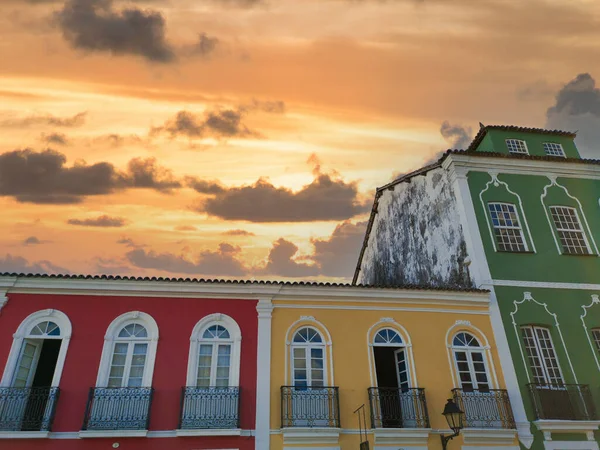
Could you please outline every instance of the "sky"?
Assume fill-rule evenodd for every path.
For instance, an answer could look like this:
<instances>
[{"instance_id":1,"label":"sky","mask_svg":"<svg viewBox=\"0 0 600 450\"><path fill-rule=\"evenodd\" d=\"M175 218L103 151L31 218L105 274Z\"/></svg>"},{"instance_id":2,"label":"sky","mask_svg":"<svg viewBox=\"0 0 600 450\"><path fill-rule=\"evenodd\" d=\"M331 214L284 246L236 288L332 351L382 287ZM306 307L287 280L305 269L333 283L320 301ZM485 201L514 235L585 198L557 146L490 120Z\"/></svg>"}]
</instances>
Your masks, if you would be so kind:
<instances>
[{"instance_id":1,"label":"sky","mask_svg":"<svg viewBox=\"0 0 600 450\"><path fill-rule=\"evenodd\" d=\"M0 27L0 272L104 274L139 276L350 281L352 277L376 188L435 159L445 148L466 148L481 123L578 130L576 142L583 157L600 159L600 90L595 83L600 74L600 3L592 0L109 0L2 0Z\"/></svg>"}]
</instances>

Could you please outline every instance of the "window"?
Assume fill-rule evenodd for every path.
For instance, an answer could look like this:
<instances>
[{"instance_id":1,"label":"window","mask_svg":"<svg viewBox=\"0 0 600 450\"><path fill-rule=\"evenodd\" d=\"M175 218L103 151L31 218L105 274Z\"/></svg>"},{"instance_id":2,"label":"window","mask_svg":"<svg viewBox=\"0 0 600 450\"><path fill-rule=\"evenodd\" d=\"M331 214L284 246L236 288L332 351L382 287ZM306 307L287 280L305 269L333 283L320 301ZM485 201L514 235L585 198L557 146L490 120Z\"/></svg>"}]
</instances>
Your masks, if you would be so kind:
<instances>
[{"instance_id":1,"label":"window","mask_svg":"<svg viewBox=\"0 0 600 450\"><path fill-rule=\"evenodd\" d=\"M452 347L455 365L458 376L460 387L463 391L468 392L475 390L486 392L490 390L490 385L489 378L485 361L484 350L477 339L472 334L465 332L459 332L454 337L452 343Z\"/></svg>"},{"instance_id":2,"label":"window","mask_svg":"<svg viewBox=\"0 0 600 450\"><path fill-rule=\"evenodd\" d=\"M591 330L592 334L592 338L594 342L599 353L600 355L600 328L596 328Z\"/></svg>"},{"instance_id":3,"label":"window","mask_svg":"<svg viewBox=\"0 0 600 450\"><path fill-rule=\"evenodd\" d=\"M325 345L322 337L318 331L311 327L302 327L294 335L291 347L292 353L292 385L298 388L307 387L321 387L325 386L326 375L325 370Z\"/></svg>"},{"instance_id":4,"label":"window","mask_svg":"<svg viewBox=\"0 0 600 450\"><path fill-rule=\"evenodd\" d=\"M394 329L385 328L378 331L374 339L373 348L378 386L383 387L396 387L403 391L410 389L410 377L408 367L406 349L401 337Z\"/></svg>"},{"instance_id":5,"label":"window","mask_svg":"<svg viewBox=\"0 0 600 450\"><path fill-rule=\"evenodd\" d=\"M555 143L543 143L543 147L546 154L547 155L549 156L566 157L564 150L561 144Z\"/></svg>"},{"instance_id":6,"label":"window","mask_svg":"<svg viewBox=\"0 0 600 450\"><path fill-rule=\"evenodd\" d=\"M521 330L527 354L530 367L533 374L533 380L535 384L552 385L563 385L563 379L558 362L549 330L545 328L537 326L522 326Z\"/></svg>"},{"instance_id":7,"label":"window","mask_svg":"<svg viewBox=\"0 0 600 450\"><path fill-rule=\"evenodd\" d=\"M528 154L528 151L527 146L525 141L516 139L506 139L506 144L508 149L510 153L519 154Z\"/></svg>"},{"instance_id":8,"label":"window","mask_svg":"<svg viewBox=\"0 0 600 450\"><path fill-rule=\"evenodd\" d=\"M109 325L106 334L96 383L96 387L108 387L112 388L123 387L151 387L158 337L158 326L152 317L145 313L136 311L123 314L118 317Z\"/></svg>"},{"instance_id":9,"label":"window","mask_svg":"<svg viewBox=\"0 0 600 450\"><path fill-rule=\"evenodd\" d=\"M551 206L550 209L555 226L562 245L563 253L570 254L591 254L586 235L582 229L576 209L574 208L562 206Z\"/></svg>"},{"instance_id":10,"label":"window","mask_svg":"<svg viewBox=\"0 0 600 450\"><path fill-rule=\"evenodd\" d=\"M524 252L528 250L521 227L515 205L504 203L488 203L488 208L491 216L493 228L498 250L512 252Z\"/></svg>"}]
</instances>

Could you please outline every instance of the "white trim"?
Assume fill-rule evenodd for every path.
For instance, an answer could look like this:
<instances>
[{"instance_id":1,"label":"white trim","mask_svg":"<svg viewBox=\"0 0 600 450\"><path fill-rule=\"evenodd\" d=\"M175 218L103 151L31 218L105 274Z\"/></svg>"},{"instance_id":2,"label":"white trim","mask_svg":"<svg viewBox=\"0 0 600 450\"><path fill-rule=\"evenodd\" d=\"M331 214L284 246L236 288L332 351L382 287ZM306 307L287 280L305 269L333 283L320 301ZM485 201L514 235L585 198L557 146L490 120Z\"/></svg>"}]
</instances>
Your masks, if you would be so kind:
<instances>
[{"instance_id":1,"label":"white trim","mask_svg":"<svg viewBox=\"0 0 600 450\"><path fill-rule=\"evenodd\" d=\"M600 284L584 283L574 283L552 282L525 281L517 280L502 280L495 279L491 282L495 286L516 287L529 288L560 289L591 290L600 290Z\"/></svg>"},{"instance_id":2,"label":"white trim","mask_svg":"<svg viewBox=\"0 0 600 450\"><path fill-rule=\"evenodd\" d=\"M49 431L0 431L0 439L32 439L49 438Z\"/></svg>"},{"instance_id":3,"label":"white trim","mask_svg":"<svg viewBox=\"0 0 600 450\"><path fill-rule=\"evenodd\" d=\"M148 343L148 349L146 359L146 364L142 381L142 387L151 387L154 369L159 332L157 323L150 315L139 311L133 311L122 314L113 320L107 329L104 339L104 343L99 366L96 383L96 387L106 387L108 382L109 374L113 351L114 343L118 339L117 336L123 327L131 323L138 323L142 325L146 328L148 335L146 342Z\"/></svg>"},{"instance_id":4,"label":"white trim","mask_svg":"<svg viewBox=\"0 0 600 450\"><path fill-rule=\"evenodd\" d=\"M58 339L62 340L52 381L51 387L58 387L60 382L72 331L71 323L67 315L57 310L51 309L47 309L32 313L22 321L17 330L13 336L13 342L7 360L0 385L2 387L9 387L12 382L24 340L29 337L33 339ZM57 324L60 329L60 336L30 336L29 332L34 326L43 321L51 321Z\"/></svg>"},{"instance_id":5,"label":"white trim","mask_svg":"<svg viewBox=\"0 0 600 450\"><path fill-rule=\"evenodd\" d=\"M204 436L208 437L213 436L241 436L241 431L243 430L239 429L179 429L175 430L175 434L177 437L198 436Z\"/></svg>"},{"instance_id":6,"label":"white trim","mask_svg":"<svg viewBox=\"0 0 600 450\"><path fill-rule=\"evenodd\" d=\"M543 442L545 450L599 450L598 443L593 441L556 441L545 441Z\"/></svg>"},{"instance_id":7,"label":"white trim","mask_svg":"<svg viewBox=\"0 0 600 450\"><path fill-rule=\"evenodd\" d=\"M0 297L0 313L3 308L8 302L9 298L5 294L1 296Z\"/></svg>"},{"instance_id":8,"label":"white trim","mask_svg":"<svg viewBox=\"0 0 600 450\"><path fill-rule=\"evenodd\" d=\"M426 450L429 437L431 432L431 428L377 428L373 430L375 448L391 446L395 449L399 447L406 448L415 446Z\"/></svg>"},{"instance_id":9,"label":"white trim","mask_svg":"<svg viewBox=\"0 0 600 450\"><path fill-rule=\"evenodd\" d=\"M272 316L273 306L270 297L265 297L258 301L256 308L258 315L257 366L256 404L255 443L255 448L260 449L269 450L270 446L270 403L271 397L270 392L271 370L271 340Z\"/></svg>"},{"instance_id":10,"label":"white trim","mask_svg":"<svg viewBox=\"0 0 600 450\"><path fill-rule=\"evenodd\" d=\"M464 445L471 445L475 444L482 445L514 445L517 437L517 431L510 429L488 429L482 428L478 429L474 428L466 428L461 433ZM518 445L514 447L518 448Z\"/></svg>"},{"instance_id":11,"label":"white trim","mask_svg":"<svg viewBox=\"0 0 600 450\"><path fill-rule=\"evenodd\" d=\"M148 430L80 430L79 433L79 437L84 438L104 438L113 437L117 438L136 437L146 437L148 433Z\"/></svg>"},{"instance_id":12,"label":"white trim","mask_svg":"<svg viewBox=\"0 0 600 450\"><path fill-rule=\"evenodd\" d=\"M327 428L315 427L311 428L297 427L291 427L289 428L282 428L283 441L284 445L289 444L302 444L306 445L325 444L339 444L340 428Z\"/></svg>"},{"instance_id":13,"label":"white trim","mask_svg":"<svg viewBox=\"0 0 600 450\"><path fill-rule=\"evenodd\" d=\"M552 441L552 433L585 433L588 441L595 441L594 432L599 429L600 424L600 420L588 421L554 420L537 420L533 422L539 431L543 433L545 441Z\"/></svg>"},{"instance_id":14,"label":"white trim","mask_svg":"<svg viewBox=\"0 0 600 450\"><path fill-rule=\"evenodd\" d=\"M449 309L428 308L410 307L387 307L359 306L324 305L304 304L276 304L273 308L296 309L322 309L345 310L355 310L378 311L403 311L418 312L451 313L462 314L485 315L489 314L488 310L481 311L471 310Z\"/></svg>"},{"instance_id":15,"label":"white trim","mask_svg":"<svg viewBox=\"0 0 600 450\"><path fill-rule=\"evenodd\" d=\"M600 299L598 295L592 295L592 302L588 305L582 306L584 313L580 316L583 326L585 332L591 349L595 360L600 372L600 360L598 356L599 350L596 346L592 341L591 337L591 333L587 326L585 322L585 318L589 309L595 305L600 305Z\"/></svg>"},{"instance_id":16,"label":"white trim","mask_svg":"<svg viewBox=\"0 0 600 450\"><path fill-rule=\"evenodd\" d=\"M369 350L368 358L371 387L378 387L377 381L376 368L374 358L374 352L373 347L376 346L374 339L378 331L382 329L389 328L395 330L399 334L403 341L402 345L395 346L406 349L409 368L409 385L412 387L419 387L418 382L411 341L410 336L406 329L392 318L384 317L370 327L367 332L367 347Z\"/></svg>"},{"instance_id":17,"label":"white trim","mask_svg":"<svg viewBox=\"0 0 600 450\"><path fill-rule=\"evenodd\" d=\"M191 333L186 380L186 386L196 386L197 380L199 346L203 342L202 333L211 326L216 325L221 325L227 330L230 336L229 340L223 340L224 345L228 343L232 345L230 361L229 386L235 387L239 386L240 365L241 353L241 343L242 337L240 327L234 319L227 315L220 313L215 313L204 317L197 322ZM217 344L217 341L210 341L211 344Z\"/></svg>"},{"instance_id":18,"label":"white trim","mask_svg":"<svg viewBox=\"0 0 600 450\"><path fill-rule=\"evenodd\" d=\"M334 386L333 358L332 347L332 341L330 333L323 323L317 320L312 316L302 316L290 325L287 330L285 336L285 368L284 372L285 376L285 383L289 383L293 380L290 377L290 368L292 356L291 352L293 333L299 329L301 324L305 324L316 328L324 339L323 344L326 348L324 356L329 360L329 370L326 370L326 376L324 382L326 386Z\"/></svg>"}]
</instances>

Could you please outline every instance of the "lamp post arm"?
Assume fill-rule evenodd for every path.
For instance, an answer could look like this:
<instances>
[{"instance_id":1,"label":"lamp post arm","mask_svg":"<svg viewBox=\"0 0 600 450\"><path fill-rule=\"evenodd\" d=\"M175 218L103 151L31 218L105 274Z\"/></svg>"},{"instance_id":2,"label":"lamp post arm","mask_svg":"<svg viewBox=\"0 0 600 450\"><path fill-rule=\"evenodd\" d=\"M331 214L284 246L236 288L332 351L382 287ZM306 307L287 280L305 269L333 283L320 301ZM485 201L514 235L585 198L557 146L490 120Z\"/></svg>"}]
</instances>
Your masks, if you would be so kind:
<instances>
[{"instance_id":1,"label":"lamp post arm","mask_svg":"<svg viewBox=\"0 0 600 450\"><path fill-rule=\"evenodd\" d=\"M460 429L454 432L454 434L446 436L442 434L441 437L442 446L442 450L446 450L448 442L460 434Z\"/></svg>"}]
</instances>

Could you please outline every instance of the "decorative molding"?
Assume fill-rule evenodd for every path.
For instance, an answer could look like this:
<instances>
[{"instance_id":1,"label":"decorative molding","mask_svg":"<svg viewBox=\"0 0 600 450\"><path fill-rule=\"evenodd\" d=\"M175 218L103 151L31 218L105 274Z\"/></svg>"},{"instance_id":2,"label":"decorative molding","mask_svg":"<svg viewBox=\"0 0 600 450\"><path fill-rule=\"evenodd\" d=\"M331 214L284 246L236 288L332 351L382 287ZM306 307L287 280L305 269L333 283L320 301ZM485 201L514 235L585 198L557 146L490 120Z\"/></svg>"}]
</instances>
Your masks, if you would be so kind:
<instances>
[{"instance_id":1,"label":"decorative molding","mask_svg":"<svg viewBox=\"0 0 600 450\"><path fill-rule=\"evenodd\" d=\"M426 450L428 447L427 445L431 430L430 428L406 428L402 429L382 428L376 428L373 431L375 445L390 446L396 447L415 446L421 447Z\"/></svg>"},{"instance_id":2,"label":"decorative molding","mask_svg":"<svg viewBox=\"0 0 600 450\"><path fill-rule=\"evenodd\" d=\"M463 441L465 445L512 445L516 448L519 448L517 441L517 431L509 429L486 429L466 428L461 433L463 437Z\"/></svg>"},{"instance_id":3,"label":"decorative molding","mask_svg":"<svg viewBox=\"0 0 600 450\"><path fill-rule=\"evenodd\" d=\"M105 438L112 437L116 438L139 437L146 437L148 433L148 430L80 430L79 433L79 437L84 438Z\"/></svg>"},{"instance_id":4,"label":"decorative molding","mask_svg":"<svg viewBox=\"0 0 600 450\"><path fill-rule=\"evenodd\" d=\"M302 308L319 309L346 310L382 311L399 311L422 312L427 312L449 314L447 313L456 314L485 315L489 315L488 310L458 309L426 308L420 307L387 307L365 306L349 306L330 304L329 305L313 304L309 305L305 304L295 303L293 304L277 304L273 306L278 309L304 309Z\"/></svg>"},{"instance_id":5,"label":"decorative molding","mask_svg":"<svg viewBox=\"0 0 600 450\"><path fill-rule=\"evenodd\" d=\"M522 280L501 280L495 279L490 282L495 286L518 287L527 288L562 289L587 290L600 290L600 284L584 283L575 283L553 282L524 281Z\"/></svg>"},{"instance_id":6,"label":"decorative molding","mask_svg":"<svg viewBox=\"0 0 600 450\"><path fill-rule=\"evenodd\" d=\"M546 441L552 441L552 433L584 433L589 441L594 441L594 432L599 429L600 424L600 420L590 421L558 420L537 420L533 422L538 430L542 432Z\"/></svg>"},{"instance_id":7,"label":"decorative molding","mask_svg":"<svg viewBox=\"0 0 600 450\"><path fill-rule=\"evenodd\" d=\"M257 370L255 411L255 447L267 450L270 448L270 413L271 408L270 404L271 396L270 392L271 374L272 320L272 314L273 308L272 297L264 297L259 300L256 306L258 315L257 346Z\"/></svg>"},{"instance_id":8,"label":"decorative molding","mask_svg":"<svg viewBox=\"0 0 600 450\"><path fill-rule=\"evenodd\" d=\"M214 436L241 436L242 429L236 429L179 429L175 430L175 434L177 437L198 436L203 436L207 437Z\"/></svg>"},{"instance_id":9,"label":"decorative molding","mask_svg":"<svg viewBox=\"0 0 600 450\"><path fill-rule=\"evenodd\" d=\"M41 439L49 437L49 431L0 431L0 439Z\"/></svg>"},{"instance_id":10,"label":"decorative molding","mask_svg":"<svg viewBox=\"0 0 600 450\"><path fill-rule=\"evenodd\" d=\"M468 320L456 320L455 323L455 325L460 325L471 326L471 322Z\"/></svg>"},{"instance_id":11,"label":"decorative molding","mask_svg":"<svg viewBox=\"0 0 600 450\"><path fill-rule=\"evenodd\" d=\"M315 427L311 428L297 427L291 428L282 428L283 441L284 445L289 444L319 445L328 444L339 444L340 428L325 428Z\"/></svg>"},{"instance_id":12,"label":"decorative molding","mask_svg":"<svg viewBox=\"0 0 600 450\"><path fill-rule=\"evenodd\" d=\"M597 366L600 372L600 360L598 356L598 350L593 342L592 343L590 330L589 330L585 321L585 318L590 308L596 305L600 306L600 299L598 295L595 294L591 296L593 301L588 305L582 306L584 313L580 317L585 333Z\"/></svg>"}]
</instances>

